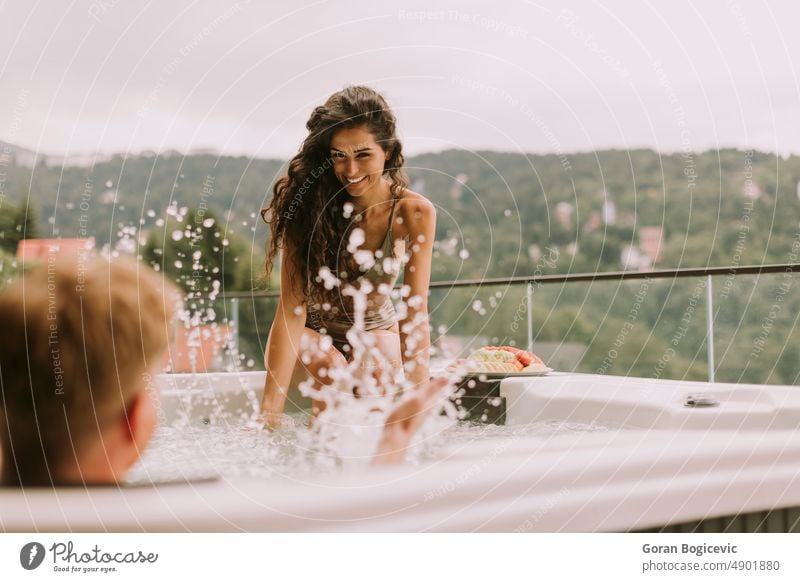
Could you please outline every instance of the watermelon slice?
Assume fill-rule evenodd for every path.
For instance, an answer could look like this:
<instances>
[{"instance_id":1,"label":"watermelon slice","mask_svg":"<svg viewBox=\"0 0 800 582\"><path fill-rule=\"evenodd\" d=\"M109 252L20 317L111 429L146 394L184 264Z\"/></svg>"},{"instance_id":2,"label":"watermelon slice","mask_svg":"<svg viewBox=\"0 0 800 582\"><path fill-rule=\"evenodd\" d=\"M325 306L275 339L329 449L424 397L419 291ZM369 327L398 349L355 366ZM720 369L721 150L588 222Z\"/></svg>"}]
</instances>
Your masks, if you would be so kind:
<instances>
[{"instance_id":1,"label":"watermelon slice","mask_svg":"<svg viewBox=\"0 0 800 582\"><path fill-rule=\"evenodd\" d=\"M544 365L544 362L537 356L531 352L510 346L493 346L491 347L483 348L493 351L499 350L509 352L515 355L517 359L522 365L523 367L527 367L533 364L539 364Z\"/></svg>"},{"instance_id":2,"label":"watermelon slice","mask_svg":"<svg viewBox=\"0 0 800 582\"><path fill-rule=\"evenodd\" d=\"M458 360L448 368L453 370L456 365L462 365L466 364L470 367L476 367L485 371L503 371L502 366L509 365L517 372L528 371L538 371L542 368L546 368L545 364L539 357L532 353L515 347L507 346L485 346L473 351L466 360Z\"/></svg>"}]
</instances>

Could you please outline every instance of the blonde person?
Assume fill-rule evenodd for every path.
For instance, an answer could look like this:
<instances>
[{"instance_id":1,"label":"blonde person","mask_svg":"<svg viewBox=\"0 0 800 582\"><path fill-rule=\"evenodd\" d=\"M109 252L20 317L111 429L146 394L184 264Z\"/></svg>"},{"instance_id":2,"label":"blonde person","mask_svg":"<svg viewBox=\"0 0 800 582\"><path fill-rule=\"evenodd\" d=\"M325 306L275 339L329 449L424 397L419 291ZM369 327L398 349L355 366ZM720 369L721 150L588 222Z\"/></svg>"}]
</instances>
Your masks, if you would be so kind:
<instances>
[{"instance_id":1,"label":"blonde person","mask_svg":"<svg viewBox=\"0 0 800 582\"><path fill-rule=\"evenodd\" d=\"M30 270L0 294L0 316L5 330L0 336L0 385L2 389L2 409L0 413L0 440L2 444L2 482L8 485L106 484L118 482L148 444L156 425L156 413L151 386L152 375L160 369L168 341L175 298L158 274L132 260L109 261L95 257L84 263L59 259Z\"/></svg>"},{"instance_id":2,"label":"blonde person","mask_svg":"<svg viewBox=\"0 0 800 582\"><path fill-rule=\"evenodd\" d=\"M261 215L270 227L266 269L268 274L280 252L280 300L269 334L265 355L267 374L261 414L268 427L280 426L291 379L300 372L311 377L317 388L331 383L329 369L346 365L354 355L346 333L356 324L356 312L352 298L344 289L368 281L372 289L367 298L362 331L371 335L393 379L405 376L415 388L428 383L430 338L427 305L436 217L433 205L423 196L408 189L401 143L396 134L396 119L382 96L366 86L350 86L330 96L323 105L314 108L306 124L308 133L298 153L290 161L287 174L274 185L273 196ZM388 292L397 282L402 270L408 308L400 319ZM327 349L322 341L323 334L333 340ZM373 260L363 261L363 251L370 253Z\"/></svg>"},{"instance_id":3,"label":"blonde person","mask_svg":"<svg viewBox=\"0 0 800 582\"><path fill-rule=\"evenodd\" d=\"M177 298L161 276L136 261L119 259L112 262L97 257L84 264L64 260L32 268L0 294L0 319L4 327L0 339L0 477L4 486L37 486L118 484L148 445L156 427L157 416L152 388L154 374L160 371L170 335L171 321ZM402 462L407 445L437 399L444 382L433 382L395 408L385 426L372 464Z\"/></svg>"}]
</instances>

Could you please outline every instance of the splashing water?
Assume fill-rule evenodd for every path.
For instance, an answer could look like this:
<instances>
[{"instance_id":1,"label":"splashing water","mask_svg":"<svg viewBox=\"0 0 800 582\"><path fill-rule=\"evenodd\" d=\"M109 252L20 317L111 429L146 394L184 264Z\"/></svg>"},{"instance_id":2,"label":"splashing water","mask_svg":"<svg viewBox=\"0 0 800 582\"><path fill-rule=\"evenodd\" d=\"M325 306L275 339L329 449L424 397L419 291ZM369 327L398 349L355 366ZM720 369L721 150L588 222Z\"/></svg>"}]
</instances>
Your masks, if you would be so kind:
<instances>
[{"instance_id":1,"label":"splashing water","mask_svg":"<svg viewBox=\"0 0 800 582\"><path fill-rule=\"evenodd\" d=\"M260 411L259 399L255 391L242 387L247 405L231 418L229 409L212 386L184 390L180 395L180 413L174 421L161 423L154 445L132 476L133 480L147 478L170 467L185 468L180 461L182 448L195 461L203 459L228 474L320 473L364 467L372 460L387 417L400 400L415 388L405 375L416 367L416 362L393 363L377 344L375 335L364 330L369 297L375 294L394 300L398 320L405 320L412 311L417 316L403 325L407 350L414 351L428 331L426 316L418 311L424 305L424 298L411 296L411 289L407 284L396 290L383 283L377 289L365 278L346 284L326 268L319 271L317 280L328 290L339 288L342 294L352 299L354 324L345 336L352 349L346 362L320 371L318 379L310 378L299 384L300 393L312 399L322 410L311 419L308 414L291 417L291 422L276 432L241 430L255 421ZM194 280L187 279L188 299L180 315L181 325L188 331L186 343L194 370L205 338L210 335L230 344L230 337L206 302L213 302L221 290L220 280L214 278L206 298ZM418 461L454 427L458 414L447 395L453 392L463 370L450 371L443 397L417 433L407 456ZM407 252L402 258L376 256L362 247L366 238L363 229L354 228L349 238L347 249L364 270L380 260L385 272L398 271L411 258ZM187 211L173 203L166 214L187 227L173 231L173 238L198 241L202 228L212 228L215 221L207 219L196 225L182 220ZM322 334L320 342L300 346L301 359L307 363L332 348L332 338ZM230 363L225 367L228 372L239 372L245 368L245 355L226 345ZM202 253L197 248L181 262L195 271L204 271ZM202 425L197 423L200 409L205 410ZM195 387L201 384L204 376L198 375ZM228 244L227 238L218 237L223 246ZM252 358L246 366L253 367Z\"/></svg>"}]
</instances>

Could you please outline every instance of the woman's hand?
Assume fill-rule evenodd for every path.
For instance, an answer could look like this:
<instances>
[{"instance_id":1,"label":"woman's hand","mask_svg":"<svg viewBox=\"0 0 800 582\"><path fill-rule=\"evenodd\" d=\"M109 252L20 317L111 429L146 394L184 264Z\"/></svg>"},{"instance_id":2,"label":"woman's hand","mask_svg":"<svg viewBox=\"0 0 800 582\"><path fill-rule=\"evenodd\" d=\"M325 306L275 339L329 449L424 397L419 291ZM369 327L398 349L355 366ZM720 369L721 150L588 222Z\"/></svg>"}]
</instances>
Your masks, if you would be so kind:
<instances>
[{"instance_id":1,"label":"woman's hand","mask_svg":"<svg viewBox=\"0 0 800 582\"><path fill-rule=\"evenodd\" d=\"M286 415L281 412L263 412L263 411L259 416L258 421L263 427L269 430L277 430L286 425Z\"/></svg>"},{"instance_id":2,"label":"woman's hand","mask_svg":"<svg viewBox=\"0 0 800 582\"><path fill-rule=\"evenodd\" d=\"M240 430L247 432L259 431L263 430L274 431L287 426L293 427L297 424L295 420L283 413L268 413L262 412L254 419L247 422Z\"/></svg>"},{"instance_id":3,"label":"woman's hand","mask_svg":"<svg viewBox=\"0 0 800 582\"><path fill-rule=\"evenodd\" d=\"M440 398L442 391L447 384L447 378L437 378L416 390L412 394L397 405L386 420L377 451L371 465L379 465L398 464L404 461L406 451L413 437L427 418Z\"/></svg>"}]
</instances>

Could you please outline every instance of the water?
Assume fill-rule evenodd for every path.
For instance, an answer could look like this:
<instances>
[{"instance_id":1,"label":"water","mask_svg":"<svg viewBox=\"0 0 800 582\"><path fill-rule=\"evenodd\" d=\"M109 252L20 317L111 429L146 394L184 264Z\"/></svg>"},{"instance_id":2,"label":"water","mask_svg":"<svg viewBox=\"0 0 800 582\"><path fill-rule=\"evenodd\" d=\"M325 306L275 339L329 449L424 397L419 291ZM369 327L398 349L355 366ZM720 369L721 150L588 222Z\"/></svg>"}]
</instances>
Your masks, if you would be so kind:
<instances>
[{"instance_id":1,"label":"water","mask_svg":"<svg viewBox=\"0 0 800 582\"><path fill-rule=\"evenodd\" d=\"M364 331L367 298L374 289L365 277L346 285L327 268L319 272L321 284L328 290L339 289L341 294L352 297L355 323L346 336L353 349L348 364L323 371L329 384L316 387L311 379L299 385L301 393L325 404L325 409L308 425L308 414L297 414L281 429L273 432L253 429L253 420L258 412L258 399L251 393L247 395L250 409L241 414L234 413L211 392L203 395L193 388L179 395L184 405L183 415L160 426L141 460L127 476L131 484L195 480L216 476L227 477L247 476L267 480L284 477L308 479L367 470L374 455L385 420L400 398L413 387L404 374L413 370L414 362L405 362L405 371L394 366L378 348L374 335ZM454 370L448 374L448 384L439 402L412 441L406 453L407 462L418 464L446 457L478 440L497 439L548 439L566 432L597 430L597 427L564 423L540 423L509 427L457 423L458 413L447 397L454 392L462 370ZM173 262L180 271L190 263L196 272L209 272L199 242L215 224L213 220L190 220L186 209L172 205L166 212L179 227L172 231L172 241L190 240L193 245ZM194 329L214 318L198 299L210 291L202 278L189 278L185 271L180 276L188 289L187 302L179 317L187 327ZM394 299L399 320L404 320L409 311L419 309L425 298L409 296L411 290L407 285L397 291L386 286L376 291ZM364 231L356 227L351 233L347 248L364 271L378 259L372 252L360 248L365 242ZM307 364L316 350L325 350L330 347L330 337L323 336L320 345L301 345L301 359ZM406 344L411 347L423 340L424 326L416 326ZM206 419L191 405L216 402ZM210 300L219 292L220 280L212 276ZM399 269L411 259L407 251L394 267ZM473 306L480 316L487 313L479 300Z\"/></svg>"},{"instance_id":2,"label":"water","mask_svg":"<svg viewBox=\"0 0 800 582\"><path fill-rule=\"evenodd\" d=\"M243 430L241 425L223 423L213 426L198 421L183 427L162 426L158 430L151 445L140 461L129 473L127 481L133 484L196 480L214 476L227 477L252 477L267 480L284 477L313 480L330 475L345 474L367 470L376 446L380 425L361 427L338 427L339 433L357 437L357 446L350 446L346 457L321 443L319 432L305 425L309 416L298 413L291 416L293 422L275 432ZM468 451L472 443L489 441L508 442L525 439L533 444L541 444L559 436L576 433L606 431L606 427L561 421L545 421L513 426L483 425L449 422L444 419L431 419L408 451L406 462L417 465L449 457L456 452Z\"/></svg>"}]
</instances>

